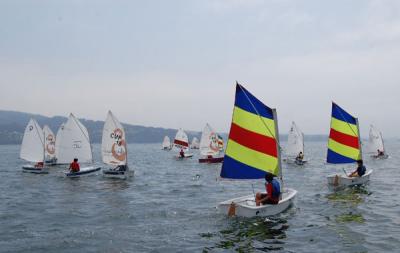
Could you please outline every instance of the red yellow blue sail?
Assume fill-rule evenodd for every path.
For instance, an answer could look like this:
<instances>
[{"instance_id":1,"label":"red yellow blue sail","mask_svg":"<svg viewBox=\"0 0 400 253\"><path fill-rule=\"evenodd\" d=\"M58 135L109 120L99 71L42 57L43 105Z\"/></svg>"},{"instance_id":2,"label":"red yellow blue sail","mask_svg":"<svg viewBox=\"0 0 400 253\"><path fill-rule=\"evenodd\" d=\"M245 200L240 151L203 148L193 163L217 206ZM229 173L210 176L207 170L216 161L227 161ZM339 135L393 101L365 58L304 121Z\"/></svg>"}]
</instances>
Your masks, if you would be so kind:
<instances>
[{"instance_id":1,"label":"red yellow blue sail","mask_svg":"<svg viewBox=\"0 0 400 253\"><path fill-rule=\"evenodd\" d=\"M266 171L278 176L280 167L277 133L276 114L275 109L272 109L265 105L238 83L236 89L235 103L233 113L233 117L223 163L220 176L223 178L236 179L255 179L264 178Z\"/></svg>"},{"instance_id":2,"label":"red yellow blue sail","mask_svg":"<svg viewBox=\"0 0 400 253\"><path fill-rule=\"evenodd\" d=\"M332 109L331 126L328 144L327 162L335 164L353 163L362 158L362 155L360 142L358 120L340 107L336 103L332 103Z\"/></svg>"}]
</instances>

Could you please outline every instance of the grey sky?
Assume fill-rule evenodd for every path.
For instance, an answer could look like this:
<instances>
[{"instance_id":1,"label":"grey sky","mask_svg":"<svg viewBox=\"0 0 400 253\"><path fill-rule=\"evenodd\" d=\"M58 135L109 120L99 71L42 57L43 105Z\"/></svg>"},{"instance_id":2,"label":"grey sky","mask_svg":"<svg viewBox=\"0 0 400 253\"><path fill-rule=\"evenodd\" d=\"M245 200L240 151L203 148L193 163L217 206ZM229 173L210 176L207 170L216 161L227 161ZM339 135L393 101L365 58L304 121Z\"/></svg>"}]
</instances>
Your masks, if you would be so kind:
<instances>
[{"instance_id":1,"label":"grey sky","mask_svg":"<svg viewBox=\"0 0 400 253\"><path fill-rule=\"evenodd\" d=\"M2 0L0 4L0 108L50 115L66 115L72 111L79 117L104 120L109 108L123 122L146 125L201 130L207 121L219 131L229 131L234 96L235 80L237 80L268 105L277 108L281 133L288 132L291 120L295 121L305 133L328 134L331 100L335 101L352 114L359 117L363 134L367 133L369 124L373 123L387 136L399 136L400 120L399 98L400 62L400 0L374 1L370 0L340 1L251 0L113 1L94 0L90 1L33 1Z\"/></svg>"}]
</instances>

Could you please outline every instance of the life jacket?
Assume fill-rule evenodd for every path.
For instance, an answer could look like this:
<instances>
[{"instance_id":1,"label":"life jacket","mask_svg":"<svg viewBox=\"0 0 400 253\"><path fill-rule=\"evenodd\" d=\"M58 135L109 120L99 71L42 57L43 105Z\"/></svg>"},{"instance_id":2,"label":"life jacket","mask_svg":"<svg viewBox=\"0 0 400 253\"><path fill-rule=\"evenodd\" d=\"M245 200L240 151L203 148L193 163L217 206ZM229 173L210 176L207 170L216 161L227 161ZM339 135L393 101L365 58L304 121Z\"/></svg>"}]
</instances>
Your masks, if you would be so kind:
<instances>
[{"instance_id":1,"label":"life jacket","mask_svg":"<svg viewBox=\"0 0 400 253\"><path fill-rule=\"evenodd\" d=\"M364 165L360 167L357 169L358 174L360 177L364 175L366 172L366 168Z\"/></svg>"},{"instance_id":2,"label":"life jacket","mask_svg":"<svg viewBox=\"0 0 400 253\"><path fill-rule=\"evenodd\" d=\"M70 165L72 171L77 172L80 170L80 166L79 163L75 162L72 162Z\"/></svg>"},{"instance_id":3,"label":"life jacket","mask_svg":"<svg viewBox=\"0 0 400 253\"><path fill-rule=\"evenodd\" d=\"M279 182L275 179L274 178L271 182L273 190L272 195L274 198L279 199L281 193L280 190L280 186Z\"/></svg>"}]
</instances>

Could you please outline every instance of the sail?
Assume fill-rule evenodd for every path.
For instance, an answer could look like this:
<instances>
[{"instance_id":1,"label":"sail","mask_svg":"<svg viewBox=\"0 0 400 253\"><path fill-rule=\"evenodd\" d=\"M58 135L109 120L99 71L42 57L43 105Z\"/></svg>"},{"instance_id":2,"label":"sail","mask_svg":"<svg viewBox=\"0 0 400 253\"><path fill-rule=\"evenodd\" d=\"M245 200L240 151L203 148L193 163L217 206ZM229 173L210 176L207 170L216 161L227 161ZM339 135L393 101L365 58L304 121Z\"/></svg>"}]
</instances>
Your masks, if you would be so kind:
<instances>
[{"instance_id":1,"label":"sail","mask_svg":"<svg viewBox=\"0 0 400 253\"><path fill-rule=\"evenodd\" d=\"M223 138L219 135L217 135L218 141L218 146L220 151L223 151L224 149L224 142Z\"/></svg>"},{"instance_id":2,"label":"sail","mask_svg":"<svg viewBox=\"0 0 400 253\"><path fill-rule=\"evenodd\" d=\"M358 120L334 103L332 103L332 109L331 126L328 144L327 162L329 163L336 164L353 163L362 158L361 145L360 146L359 131Z\"/></svg>"},{"instance_id":3,"label":"sail","mask_svg":"<svg viewBox=\"0 0 400 253\"><path fill-rule=\"evenodd\" d=\"M372 125L370 127L369 135L368 148L368 152L373 153L378 153L378 150L384 152L384 145L382 136L381 132Z\"/></svg>"},{"instance_id":4,"label":"sail","mask_svg":"<svg viewBox=\"0 0 400 253\"><path fill-rule=\"evenodd\" d=\"M59 157L60 143L61 137L63 133L65 123L62 123L57 132L55 142L55 155L57 159Z\"/></svg>"},{"instance_id":5,"label":"sail","mask_svg":"<svg viewBox=\"0 0 400 253\"><path fill-rule=\"evenodd\" d=\"M56 145L57 158L57 162L63 164L72 162L73 158L78 158L78 161L82 163L92 163L92 153L89 136L88 132L85 126L71 113L68 120L61 129L59 136L58 135L56 141L58 145Z\"/></svg>"},{"instance_id":6,"label":"sail","mask_svg":"<svg viewBox=\"0 0 400 253\"><path fill-rule=\"evenodd\" d=\"M163 141L162 146L163 149L168 148L172 147L171 146L170 139L168 136L165 136Z\"/></svg>"},{"instance_id":7,"label":"sail","mask_svg":"<svg viewBox=\"0 0 400 253\"><path fill-rule=\"evenodd\" d=\"M45 125L43 128L44 137L45 145L44 152L45 150L45 159L48 160L54 159L56 155L55 152L56 139L54 134L50 128L48 127L50 126Z\"/></svg>"},{"instance_id":8,"label":"sail","mask_svg":"<svg viewBox=\"0 0 400 253\"><path fill-rule=\"evenodd\" d=\"M174 146L175 148L181 150L179 149L188 150L189 148L188 137L186 133L180 128L177 133L174 140Z\"/></svg>"},{"instance_id":9,"label":"sail","mask_svg":"<svg viewBox=\"0 0 400 253\"><path fill-rule=\"evenodd\" d=\"M289 157L297 157L300 152L304 153L304 143L303 134L296 124L294 123L296 122L292 122L292 125L288 135L288 142L286 151L286 155Z\"/></svg>"},{"instance_id":10,"label":"sail","mask_svg":"<svg viewBox=\"0 0 400 253\"><path fill-rule=\"evenodd\" d=\"M127 161L126 135L123 127L116 117L109 111L104 125L102 137L102 148L101 148L103 163L111 165L126 165Z\"/></svg>"},{"instance_id":11,"label":"sail","mask_svg":"<svg viewBox=\"0 0 400 253\"><path fill-rule=\"evenodd\" d=\"M191 148L194 149L199 149L200 146L199 141L197 138L198 137L194 137L192 140L191 144Z\"/></svg>"},{"instance_id":12,"label":"sail","mask_svg":"<svg viewBox=\"0 0 400 253\"><path fill-rule=\"evenodd\" d=\"M280 175L280 156L278 147L279 139L279 135L277 125L276 111L265 105L238 83L236 89L235 103L233 112L233 116L222 168L220 176L223 178L238 179L256 179L263 178L266 172L276 175Z\"/></svg>"},{"instance_id":13,"label":"sail","mask_svg":"<svg viewBox=\"0 0 400 253\"><path fill-rule=\"evenodd\" d=\"M27 126L26 126L21 146L20 154L20 158L32 162L44 162L44 137L43 132L36 120L32 119L31 118Z\"/></svg>"},{"instance_id":14,"label":"sail","mask_svg":"<svg viewBox=\"0 0 400 253\"><path fill-rule=\"evenodd\" d=\"M220 151L220 148L218 144L218 136L208 123L206 125L203 130L201 137L200 144L200 154L204 156L212 156L214 157L218 155Z\"/></svg>"}]
</instances>

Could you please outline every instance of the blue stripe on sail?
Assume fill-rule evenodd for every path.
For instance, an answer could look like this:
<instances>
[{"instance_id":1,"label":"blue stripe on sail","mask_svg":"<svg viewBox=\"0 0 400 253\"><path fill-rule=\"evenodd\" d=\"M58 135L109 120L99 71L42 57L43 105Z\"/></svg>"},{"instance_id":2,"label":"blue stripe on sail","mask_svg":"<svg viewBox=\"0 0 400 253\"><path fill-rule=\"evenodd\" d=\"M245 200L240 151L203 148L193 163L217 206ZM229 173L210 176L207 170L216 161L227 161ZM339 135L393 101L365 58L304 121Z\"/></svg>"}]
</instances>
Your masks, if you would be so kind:
<instances>
[{"instance_id":1,"label":"blue stripe on sail","mask_svg":"<svg viewBox=\"0 0 400 253\"><path fill-rule=\"evenodd\" d=\"M234 179L257 179L264 178L266 173L265 171L259 170L253 167L249 166L234 159L225 154L223 162L223 165L220 174L221 178Z\"/></svg>"},{"instance_id":2,"label":"blue stripe on sail","mask_svg":"<svg viewBox=\"0 0 400 253\"><path fill-rule=\"evenodd\" d=\"M236 89L235 106L236 106L248 112L255 114L259 114L263 117L270 118L268 119L273 119L273 116L272 109L265 105L249 92L242 86L239 84L236 85ZM255 106L256 110L252 107ZM249 101L250 99L251 103ZM256 111L257 109L258 113Z\"/></svg>"},{"instance_id":3,"label":"blue stripe on sail","mask_svg":"<svg viewBox=\"0 0 400 253\"><path fill-rule=\"evenodd\" d=\"M354 117L348 113L340 107L335 103L333 101L332 106L332 117L333 117L340 120L344 121L348 123L356 125L356 121L355 117Z\"/></svg>"},{"instance_id":4,"label":"blue stripe on sail","mask_svg":"<svg viewBox=\"0 0 400 253\"><path fill-rule=\"evenodd\" d=\"M357 161L351 158L347 157L346 157L335 152L330 149L328 149L327 158L327 163L338 164L354 163Z\"/></svg>"}]
</instances>

